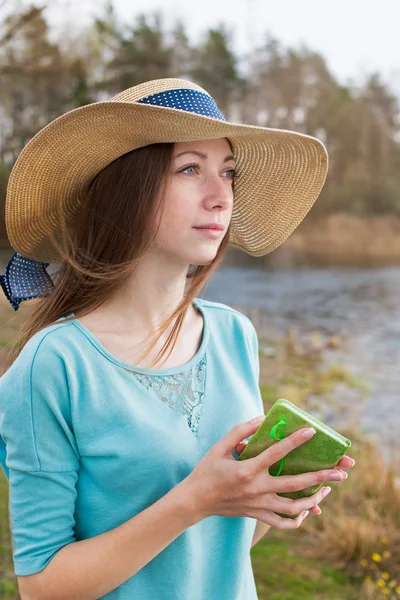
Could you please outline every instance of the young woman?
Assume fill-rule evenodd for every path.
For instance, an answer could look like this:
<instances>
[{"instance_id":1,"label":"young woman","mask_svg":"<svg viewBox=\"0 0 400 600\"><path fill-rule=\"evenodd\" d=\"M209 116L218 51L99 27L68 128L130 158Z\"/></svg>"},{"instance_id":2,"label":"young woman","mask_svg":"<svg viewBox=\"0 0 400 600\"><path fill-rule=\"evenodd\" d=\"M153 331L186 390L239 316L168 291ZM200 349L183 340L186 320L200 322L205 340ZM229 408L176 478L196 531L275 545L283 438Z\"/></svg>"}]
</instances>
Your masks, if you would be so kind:
<instances>
[{"instance_id":1,"label":"young woman","mask_svg":"<svg viewBox=\"0 0 400 600\"><path fill-rule=\"evenodd\" d=\"M335 470L272 478L267 469L312 435L312 429L300 430L255 458L240 462L235 459L258 426L264 410L260 394L257 334L249 319L229 306L200 299L197 295L220 263L229 243L257 257L278 247L301 221L322 189L327 169L326 150L317 139L291 132L227 123L206 91L187 80L167 79L143 83L109 100L70 111L41 130L22 151L12 171L7 192L6 221L10 243L16 251L0 283L15 311L23 299L37 298L35 308L24 325L0 384L0 462L9 482L14 566L23 600L93 600L101 597L116 600L222 600L253 600L257 598L249 550L270 526L280 529L299 528L308 511L320 514L319 504L330 488L296 501L278 495L332 479L343 480L354 461L345 456ZM275 513L301 515L286 520ZM58 265L50 277L46 267Z\"/></svg>"}]
</instances>

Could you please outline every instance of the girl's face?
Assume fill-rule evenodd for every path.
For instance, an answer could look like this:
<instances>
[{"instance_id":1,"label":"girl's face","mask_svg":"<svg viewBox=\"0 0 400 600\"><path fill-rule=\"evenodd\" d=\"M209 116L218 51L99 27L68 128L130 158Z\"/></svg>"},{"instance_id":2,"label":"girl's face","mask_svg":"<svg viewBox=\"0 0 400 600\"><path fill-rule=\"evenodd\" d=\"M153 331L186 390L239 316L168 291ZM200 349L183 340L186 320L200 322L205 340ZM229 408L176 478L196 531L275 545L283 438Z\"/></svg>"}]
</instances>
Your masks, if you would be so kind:
<instances>
[{"instance_id":1,"label":"girl's face","mask_svg":"<svg viewBox=\"0 0 400 600\"><path fill-rule=\"evenodd\" d=\"M164 198L163 210L160 219L160 226L155 241L156 248L176 260L195 265L208 264L215 258L218 248L227 232L232 213L233 203L233 184L235 163L229 143L225 138L211 140L179 143L175 143L174 147L171 170ZM221 229L208 229L213 226L218 225Z\"/></svg>"}]
</instances>

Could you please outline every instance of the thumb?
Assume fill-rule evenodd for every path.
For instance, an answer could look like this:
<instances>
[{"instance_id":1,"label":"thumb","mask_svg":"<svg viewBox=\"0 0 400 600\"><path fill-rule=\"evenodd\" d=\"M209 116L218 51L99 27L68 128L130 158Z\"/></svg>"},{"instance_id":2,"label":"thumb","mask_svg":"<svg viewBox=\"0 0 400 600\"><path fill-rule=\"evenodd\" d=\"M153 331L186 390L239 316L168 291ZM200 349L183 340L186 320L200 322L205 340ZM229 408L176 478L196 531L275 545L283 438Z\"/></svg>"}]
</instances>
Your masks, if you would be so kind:
<instances>
[{"instance_id":1,"label":"thumb","mask_svg":"<svg viewBox=\"0 0 400 600\"><path fill-rule=\"evenodd\" d=\"M258 428L265 417L265 415L261 415L250 421L238 424L229 431L217 444L224 455L231 454L233 449L241 442L246 438L254 434Z\"/></svg>"}]
</instances>

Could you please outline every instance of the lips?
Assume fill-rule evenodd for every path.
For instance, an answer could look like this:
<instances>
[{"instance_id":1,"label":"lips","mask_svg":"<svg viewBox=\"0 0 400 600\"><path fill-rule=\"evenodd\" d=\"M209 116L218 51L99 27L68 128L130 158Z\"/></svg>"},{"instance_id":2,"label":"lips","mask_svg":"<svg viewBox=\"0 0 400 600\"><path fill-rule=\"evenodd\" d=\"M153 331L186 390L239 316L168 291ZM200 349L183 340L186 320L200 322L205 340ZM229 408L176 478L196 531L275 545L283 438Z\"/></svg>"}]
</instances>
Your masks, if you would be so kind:
<instances>
[{"instance_id":1,"label":"lips","mask_svg":"<svg viewBox=\"0 0 400 600\"><path fill-rule=\"evenodd\" d=\"M224 226L222 224L214 223L209 223L194 227L196 229L209 229L220 230L220 231L224 230Z\"/></svg>"},{"instance_id":2,"label":"lips","mask_svg":"<svg viewBox=\"0 0 400 600\"><path fill-rule=\"evenodd\" d=\"M223 235L223 231L224 227L218 224L213 223L211 224L206 224L203 226L194 228L200 235L205 237L211 239L215 240L221 238Z\"/></svg>"}]
</instances>

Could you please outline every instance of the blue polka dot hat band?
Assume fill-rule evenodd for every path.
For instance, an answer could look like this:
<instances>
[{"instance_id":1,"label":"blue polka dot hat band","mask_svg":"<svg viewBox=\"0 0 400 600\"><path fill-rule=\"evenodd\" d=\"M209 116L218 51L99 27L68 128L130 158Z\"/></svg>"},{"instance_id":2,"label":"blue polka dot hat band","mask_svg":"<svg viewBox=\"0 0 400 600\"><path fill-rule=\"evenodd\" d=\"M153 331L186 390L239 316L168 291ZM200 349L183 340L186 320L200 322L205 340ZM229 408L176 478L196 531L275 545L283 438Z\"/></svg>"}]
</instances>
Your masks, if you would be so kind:
<instances>
[{"instance_id":1,"label":"blue polka dot hat band","mask_svg":"<svg viewBox=\"0 0 400 600\"><path fill-rule=\"evenodd\" d=\"M138 103L148 104L170 108L180 109L184 111L191 112L225 121L224 117L218 108L214 100L206 94L193 89L188 89L180 88L154 94L138 100Z\"/></svg>"},{"instance_id":2,"label":"blue polka dot hat band","mask_svg":"<svg viewBox=\"0 0 400 600\"><path fill-rule=\"evenodd\" d=\"M20 303L24 300L31 299L46 295L53 289L54 285L50 276L45 269L50 263L44 263L26 258L17 252L12 257L8 264L4 275L0 275L0 284L4 292L7 299L15 311L19 308Z\"/></svg>"}]
</instances>

